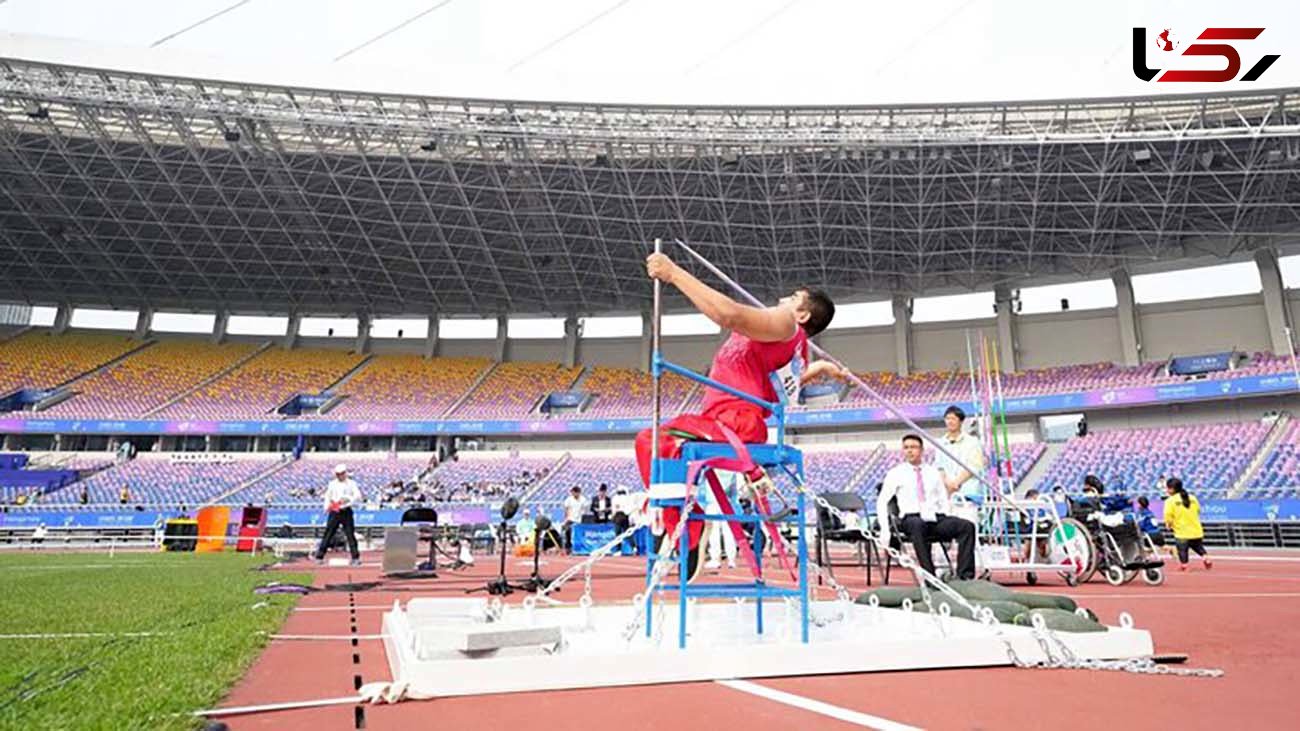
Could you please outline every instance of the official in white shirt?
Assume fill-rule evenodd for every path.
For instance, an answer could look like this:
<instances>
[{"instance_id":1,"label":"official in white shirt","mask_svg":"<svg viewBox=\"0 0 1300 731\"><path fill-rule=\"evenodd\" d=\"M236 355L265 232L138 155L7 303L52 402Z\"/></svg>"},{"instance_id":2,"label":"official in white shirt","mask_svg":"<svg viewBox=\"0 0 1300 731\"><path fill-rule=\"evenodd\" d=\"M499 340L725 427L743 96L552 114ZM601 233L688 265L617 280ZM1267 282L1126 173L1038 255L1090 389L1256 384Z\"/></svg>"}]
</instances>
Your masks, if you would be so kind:
<instances>
[{"instance_id":1,"label":"official in white shirt","mask_svg":"<svg viewBox=\"0 0 1300 731\"><path fill-rule=\"evenodd\" d=\"M328 514L325 532L314 556L318 563L323 561L326 552L333 541L338 530L342 528L351 556L351 563L355 566L361 565L360 555L355 534L353 506L360 504L363 499L356 482L348 476L346 464L339 464L334 468L335 478L328 484L324 498L324 507Z\"/></svg>"},{"instance_id":2,"label":"official in white shirt","mask_svg":"<svg viewBox=\"0 0 1300 731\"><path fill-rule=\"evenodd\" d=\"M569 497L565 499L563 506L564 512L564 523L563 528L566 553L571 554L573 549L572 534L574 525L581 522L586 509L586 501L582 496L580 487L575 486L571 488Z\"/></svg>"},{"instance_id":3,"label":"official in white shirt","mask_svg":"<svg viewBox=\"0 0 1300 731\"><path fill-rule=\"evenodd\" d=\"M958 579L973 579L975 575L974 553L976 534L974 523L949 514L951 491L945 483L944 476L935 466L923 464L923 443L919 435L909 434L902 438L904 462L891 469L886 475L877 500L877 515L880 519L882 539L887 546L889 541L888 507L891 500L897 498L901 530L913 545L919 565L930 574L934 574L931 541L958 541L957 574Z\"/></svg>"},{"instance_id":4,"label":"official in white shirt","mask_svg":"<svg viewBox=\"0 0 1300 731\"><path fill-rule=\"evenodd\" d=\"M959 406L953 405L947 408L944 414L945 433L943 437L948 451L953 453L961 462L956 461L940 451L936 456L935 465L944 475L944 481L950 493L958 493L969 499L984 499L984 487L980 481L970 470L983 471L986 466L984 451L978 439L964 430L966 414Z\"/></svg>"}]
</instances>

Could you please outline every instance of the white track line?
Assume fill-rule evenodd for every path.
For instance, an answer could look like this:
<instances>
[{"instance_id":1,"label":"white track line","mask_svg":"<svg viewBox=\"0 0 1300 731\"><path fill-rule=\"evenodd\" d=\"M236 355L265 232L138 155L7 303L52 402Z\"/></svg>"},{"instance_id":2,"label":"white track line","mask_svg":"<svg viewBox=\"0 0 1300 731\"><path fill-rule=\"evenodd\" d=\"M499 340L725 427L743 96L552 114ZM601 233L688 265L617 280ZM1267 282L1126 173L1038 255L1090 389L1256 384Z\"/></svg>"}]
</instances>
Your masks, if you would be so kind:
<instances>
[{"instance_id":1,"label":"white track line","mask_svg":"<svg viewBox=\"0 0 1300 731\"><path fill-rule=\"evenodd\" d=\"M1216 561L1222 561L1267 562L1300 562L1300 557L1288 556L1239 556L1228 553L1217 552L1211 556Z\"/></svg>"},{"instance_id":2,"label":"white track line","mask_svg":"<svg viewBox=\"0 0 1300 731\"><path fill-rule=\"evenodd\" d=\"M344 605L334 606L310 607L299 607L294 609L294 612L337 612L353 610L354 609L358 611L367 610L392 610L392 604L385 605L362 605L348 606Z\"/></svg>"},{"instance_id":3,"label":"white track line","mask_svg":"<svg viewBox=\"0 0 1300 731\"><path fill-rule=\"evenodd\" d=\"M735 690L866 728L878 729L882 731L922 731L917 727L897 722L844 708L743 680L716 680L717 684Z\"/></svg>"},{"instance_id":4,"label":"white track line","mask_svg":"<svg viewBox=\"0 0 1300 731\"><path fill-rule=\"evenodd\" d=\"M354 705L366 702L365 696L352 696L324 699L286 702L247 706L224 707L195 711L191 715L197 717L218 717L262 713L287 710L313 708L336 705Z\"/></svg>"},{"instance_id":5,"label":"white track line","mask_svg":"<svg viewBox=\"0 0 1300 731\"><path fill-rule=\"evenodd\" d=\"M389 636L385 634L365 634L323 635L301 634L272 634L267 637L271 640L292 641L348 640L382 640Z\"/></svg>"},{"instance_id":6,"label":"white track line","mask_svg":"<svg viewBox=\"0 0 1300 731\"><path fill-rule=\"evenodd\" d=\"M1208 593L1141 593L1119 594L1074 594L1073 597L1077 600L1084 603L1092 599L1164 599L1168 598L1189 599L1258 598L1289 598L1300 597L1300 592L1256 593Z\"/></svg>"}]
</instances>

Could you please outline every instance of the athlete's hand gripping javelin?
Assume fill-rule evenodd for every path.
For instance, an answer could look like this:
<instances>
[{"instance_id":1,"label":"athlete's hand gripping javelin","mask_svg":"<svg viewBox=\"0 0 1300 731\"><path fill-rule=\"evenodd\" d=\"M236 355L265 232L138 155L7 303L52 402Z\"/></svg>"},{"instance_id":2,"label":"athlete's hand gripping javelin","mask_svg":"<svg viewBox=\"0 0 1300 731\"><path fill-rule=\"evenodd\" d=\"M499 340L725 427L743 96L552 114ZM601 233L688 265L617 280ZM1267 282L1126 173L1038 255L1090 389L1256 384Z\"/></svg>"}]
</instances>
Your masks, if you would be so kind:
<instances>
[{"instance_id":1,"label":"athlete's hand gripping javelin","mask_svg":"<svg viewBox=\"0 0 1300 731\"><path fill-rule=\"evenodd\" d=\"M733 331L758 342L782 342L793 336L796 330L810 316L806 304L808 296L807 290L800 289L781 299L776 306L764 308L741 304L701 282L663 253L651 253L646 260L646 270L649 277L674 286L686 296L698 310L721 328ZM801 384L826 375L842 380L850 378L848 371L831 362L823 360L809 365L801 377Z\"/></svg>"}]
</instances>

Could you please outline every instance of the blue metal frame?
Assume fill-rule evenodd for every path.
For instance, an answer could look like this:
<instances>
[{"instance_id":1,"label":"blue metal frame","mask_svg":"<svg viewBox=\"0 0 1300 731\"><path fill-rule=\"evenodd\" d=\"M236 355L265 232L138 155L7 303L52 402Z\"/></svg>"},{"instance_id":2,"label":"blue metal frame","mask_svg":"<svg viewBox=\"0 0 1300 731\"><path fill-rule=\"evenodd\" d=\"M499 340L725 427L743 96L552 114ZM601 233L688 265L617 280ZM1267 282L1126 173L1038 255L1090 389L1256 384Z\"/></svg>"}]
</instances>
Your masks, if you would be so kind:
<instances>
[{"instance_id":1,"label":"blue metal frame","mask_svg":"<svg viewBox=\"0 0 1300 731\"><path fill-rule=\"evenodd\" d=\"M655 499L649 502L655 508L674 507L680 510L683 525L677 549L679 578L676 586L662 585L650 591L654 564L659 558L652 540L647 551L645 610L647 639L653 635L653 603L656 593L678 592L679 631L678 644L681 649L686 647L688 598L753 598L756 606L756 632L761 635L764 631L762 603L765 598L797 597L800 601L801 641L808 644L810 611L808 589L805 495L800 490L796 495L796 513L776 522L797 524L797 553L798 589L789 589L768 586L762 577L762 555L755 551L760 577L750 582L714 582L688 586L689 521L762 524L767 516L751 515L712 515L687 513L687 498ZM775 445L745 445L755 463L766 468L781 468L791 472L801 486L804 480L803 455L799 449L785 445L785 394L778 388L778 402L769 402L712 380L691 370L667 361L657 351L653 354L651 366L652 376L658 380L667 371L730 394L772 412L776 418L777 441ZM709 442L689 442L683 445L678 459L659 458L657 444L652 445L651 483L685 483L689 463L709 458L738 456L730 444ZM687 490L698 490L698 485L692 483Z\"/></svg>"}]
</instances>

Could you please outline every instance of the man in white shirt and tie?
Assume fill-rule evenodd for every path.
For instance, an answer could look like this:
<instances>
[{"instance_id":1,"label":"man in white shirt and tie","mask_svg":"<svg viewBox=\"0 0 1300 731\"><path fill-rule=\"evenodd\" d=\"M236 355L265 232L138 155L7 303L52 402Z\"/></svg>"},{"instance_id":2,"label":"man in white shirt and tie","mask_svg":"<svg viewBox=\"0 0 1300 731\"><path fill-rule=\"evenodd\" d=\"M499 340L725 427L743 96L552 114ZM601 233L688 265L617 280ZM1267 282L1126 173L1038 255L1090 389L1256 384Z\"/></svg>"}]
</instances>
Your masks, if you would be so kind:
<instances>
[{"instance_id":1,"label":"man in white shirt and tie","mask_svg":"<svg viewBox=\"0 0 1300 731\"><path fill-rule=\"evenodd\" d=\"M923 441L918 435L908 434L902 438L904 462L897 465L887 473L877 500L877 515L880 521L882 541L888 546L889 536L888 506L891 500L897 498L900 518L900 528L913 545L919 565L928 573L934 574L931 541L958 541L957 579L971 579L975 577L974 553L976 534L974 523L951 515L949 495L961 484L948 488L943 475L935 466L923 464Z\"/></svg>"},{"instance_id":2,"label":"man in white shirt and tie","mask_svg":"<svg viewBox=\"0 0 1300 731\"><path fill-rule=\"evenodd\" d=\"M355 481L348 476L346 464L339 464L334 468L335 478L329 483L325 492L324 507L328 514L325 532L315 554L316 561L320 563L339 529L342 528L351 556L351 565L360 567L361 563L355 532L353 506L362 503L362 495Z\"/></svg>"}]
</instances>

